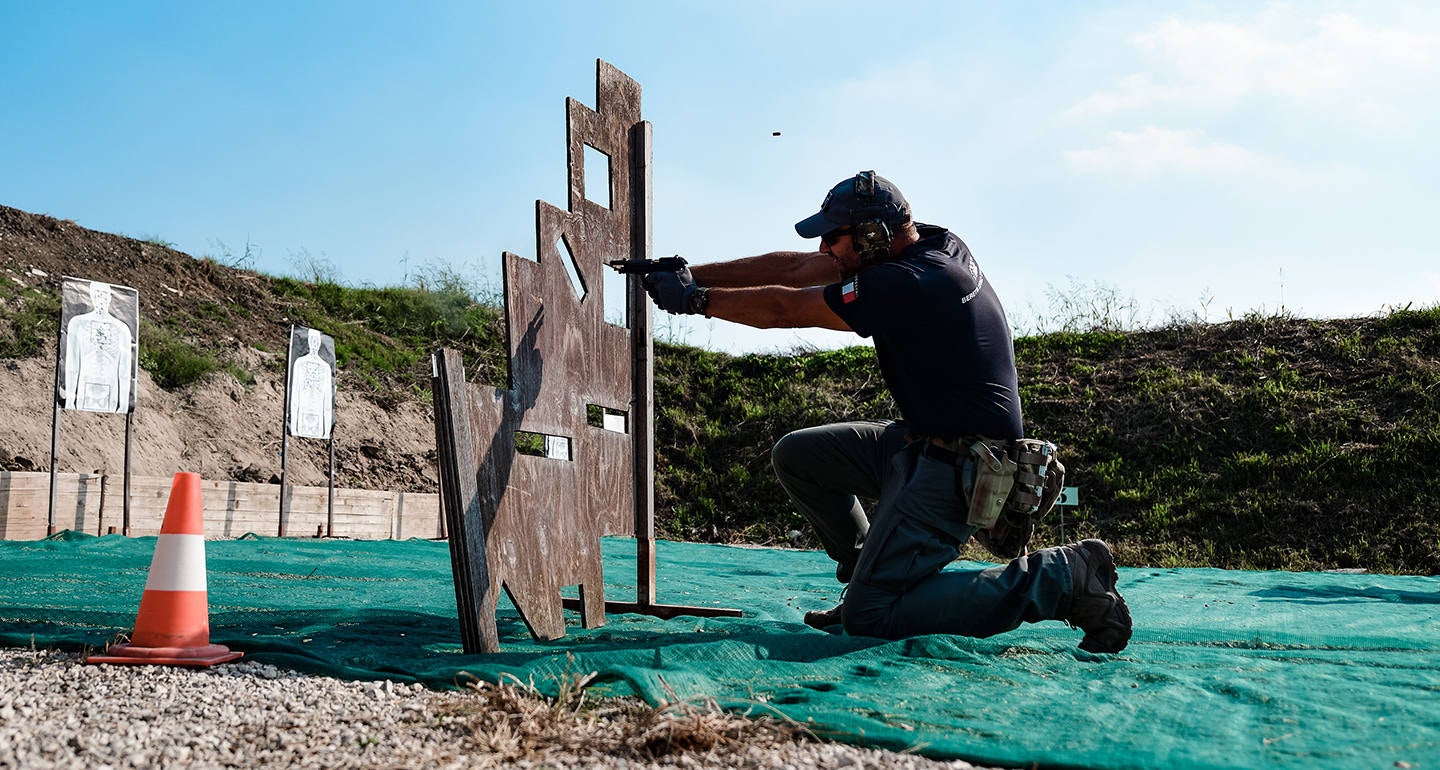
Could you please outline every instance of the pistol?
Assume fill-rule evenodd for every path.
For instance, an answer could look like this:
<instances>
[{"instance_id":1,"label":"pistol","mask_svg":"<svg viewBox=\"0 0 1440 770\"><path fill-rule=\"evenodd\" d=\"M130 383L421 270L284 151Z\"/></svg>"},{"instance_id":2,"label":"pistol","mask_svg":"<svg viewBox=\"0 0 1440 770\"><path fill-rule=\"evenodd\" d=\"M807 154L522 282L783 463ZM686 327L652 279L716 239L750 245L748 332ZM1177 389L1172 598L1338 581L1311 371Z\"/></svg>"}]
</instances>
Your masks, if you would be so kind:
<instances>
[{"instance_id":1,"label":"pistol","mask_svg":"<svg viewBox=\"0 0 1440 770\"><path fill-rule=\"evenodd\" d=\"M686 267L687 263L683 257L678 255L656 259L643 259L613 260L606 263L621 274L632 275L630 274L647 275L657 272L674 272Z\"/></svg>"}]
</instances>

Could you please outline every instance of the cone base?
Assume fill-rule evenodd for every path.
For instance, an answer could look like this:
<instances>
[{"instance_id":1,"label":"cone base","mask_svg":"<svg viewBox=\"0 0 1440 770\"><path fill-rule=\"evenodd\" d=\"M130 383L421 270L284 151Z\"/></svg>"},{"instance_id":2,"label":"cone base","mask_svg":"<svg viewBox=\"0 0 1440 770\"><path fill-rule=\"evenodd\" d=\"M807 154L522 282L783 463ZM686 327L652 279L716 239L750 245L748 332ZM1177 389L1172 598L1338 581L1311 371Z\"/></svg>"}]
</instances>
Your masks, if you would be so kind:
<instances>
[{"instance_id":1,"label":"cone base","mask_svg":"<svg viewBox=\"0 0 1440 770\"><path fill-rule=\"evenodd\" d=\"M104 655L90 655L85 663L94 664L142 665L172 665L198 667L207 667L241 658L245 653L232 651L226 646L213 644L197 647L142 647L126 644L118 644L110 646Z\"/></svg>"}]
</instances>

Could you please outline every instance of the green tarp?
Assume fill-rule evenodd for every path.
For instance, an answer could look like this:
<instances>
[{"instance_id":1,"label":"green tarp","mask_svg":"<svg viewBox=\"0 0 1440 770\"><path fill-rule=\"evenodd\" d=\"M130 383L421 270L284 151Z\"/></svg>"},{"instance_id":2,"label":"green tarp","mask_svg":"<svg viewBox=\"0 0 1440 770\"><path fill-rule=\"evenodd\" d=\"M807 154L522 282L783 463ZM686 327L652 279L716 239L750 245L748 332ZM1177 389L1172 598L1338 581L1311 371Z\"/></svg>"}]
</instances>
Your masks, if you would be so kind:
<instances>
[{"instance_id":1,"label":"green tarp","mask_svg":"<svg viewBox=\"0 0 1440 770\"><path fill-rule=\"evenodd\" d=\"M827 606L836 596L832 565L819 553L661 542L659 549L659 602L743 608L740 619L656 618L621 613L593 631L573 623L564 639L537 644L506 602L499 612L504 651L488 656L461 653L447 547L444 543L311 541L249 538L207 543L212 639L267 663L341 677L413 680L444 687L471 676L492 681L511 675L554 695L562 681L597 671L600 694L638 695L654 703L701 696L738 711L783 713L829 738L987 764L1134 768L1343 768L1440 767L1440 579L1431 577L1122 568L1119 583L1132 608L1136 630L1129 648L1117 657L1078 651L1079 632L1052 621L983 640L938 635L893 642L815 631L801 624L803 610ZM0 542L0 645L99 647L132 626L156 540L65 535L43 542ZM634 540L604 541L607 599L633 601Z\"/></svg>"}]
</instances>

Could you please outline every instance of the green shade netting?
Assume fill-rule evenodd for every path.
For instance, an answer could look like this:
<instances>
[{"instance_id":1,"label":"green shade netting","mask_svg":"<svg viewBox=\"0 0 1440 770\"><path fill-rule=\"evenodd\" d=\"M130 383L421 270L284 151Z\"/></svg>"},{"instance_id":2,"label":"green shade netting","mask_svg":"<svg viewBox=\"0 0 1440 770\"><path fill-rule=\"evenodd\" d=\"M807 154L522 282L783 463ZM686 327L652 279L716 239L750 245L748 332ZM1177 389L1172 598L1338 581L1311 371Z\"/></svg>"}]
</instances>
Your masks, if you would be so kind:
<instances>
[{"instance_id":1,"label":"green shade netting","mask_svg":"<svg viewBox=\"0 0 1440 770\"><path fill-rule=\"evenodd\" d=\"M1440 579L1428 577L1174 569L1121 568L1121 587L1132 608L1136 630L1129 648L1118 656L1092 655L1076 649L1080 633L1057 622L1028 625L990 640L934 635L893 642L814 631L801 623L803 610L826 607L836 596L832 565L821 553L660 542L658 600L663 603L741 608L745 617L732 619L611 614L604 626L586 631L574 615L566 638L535 643L507 601L498 613L504 651L491 655L462 654L447 545L428 541L308 541L249 538L207 543L212 640L246 652L248 659L343 678L412 680L445 687L472 677L492 681L513 676L553 695L564 681L595 671L600 695L639 695L654 704L701 696L746 714L781 713L832 739L995 765L1115 768L1372 768L1440 766ZM64 535L44 541L0 542L0 645L72 648L103 645L133 625L156 539ZM633 601L634 540L604 540L607 599Z\"/></svg>"}]
</instances>

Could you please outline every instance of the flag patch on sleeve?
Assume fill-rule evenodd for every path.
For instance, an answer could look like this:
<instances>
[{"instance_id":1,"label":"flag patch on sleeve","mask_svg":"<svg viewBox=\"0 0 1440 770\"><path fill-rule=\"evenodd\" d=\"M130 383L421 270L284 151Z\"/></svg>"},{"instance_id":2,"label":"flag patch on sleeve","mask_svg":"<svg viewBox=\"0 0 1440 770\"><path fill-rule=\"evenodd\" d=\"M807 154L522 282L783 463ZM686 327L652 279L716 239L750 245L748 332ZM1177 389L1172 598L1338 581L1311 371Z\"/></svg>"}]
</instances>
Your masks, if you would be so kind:
<instances>
[{"instance_id":1,"label":"flag patch on sleeve","mask_svg":"<svg viewBox=\"0 0 1440 770\"><path fill-rule=\"evenodd\" d=\"M850 280L841 285L842 303L850 303L854 301L858 298L858 277Z\"/></svg>"}]
</instances>

